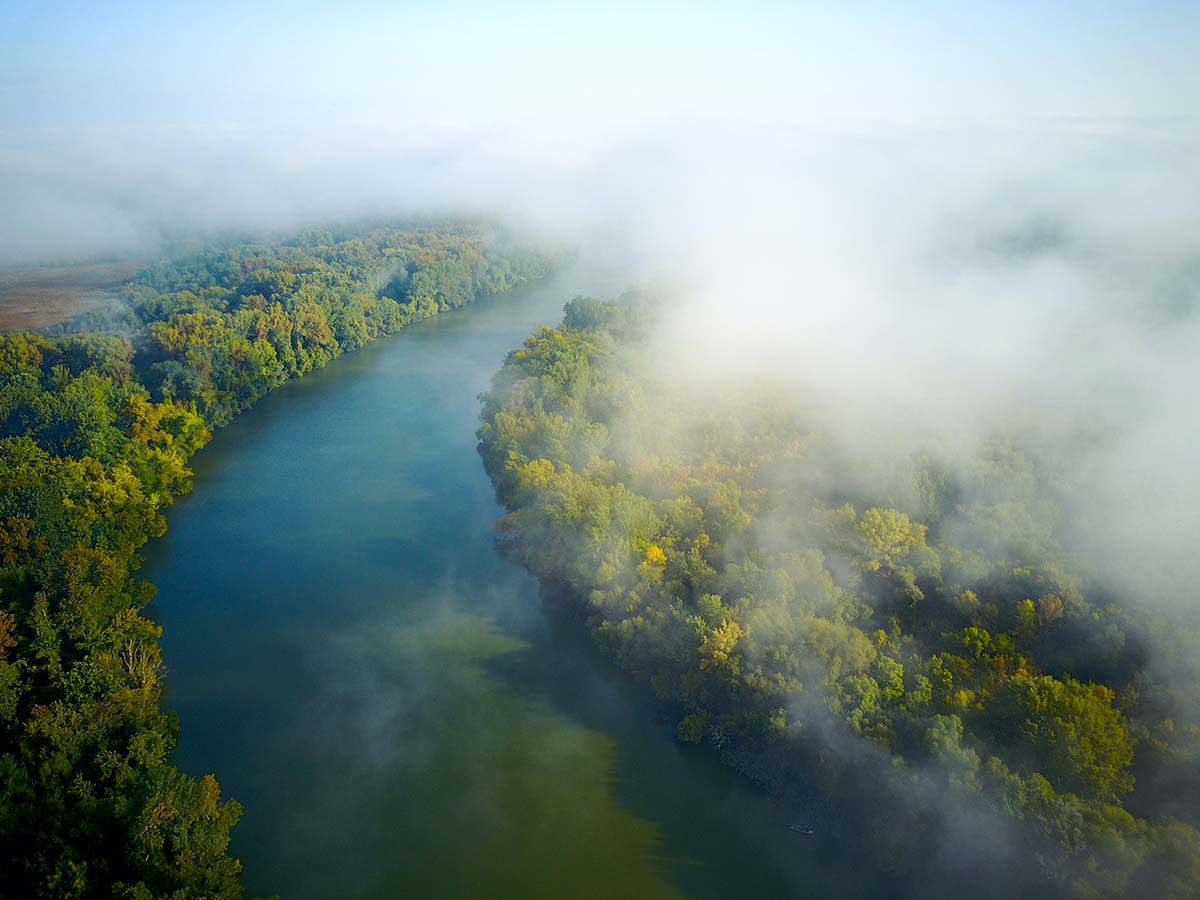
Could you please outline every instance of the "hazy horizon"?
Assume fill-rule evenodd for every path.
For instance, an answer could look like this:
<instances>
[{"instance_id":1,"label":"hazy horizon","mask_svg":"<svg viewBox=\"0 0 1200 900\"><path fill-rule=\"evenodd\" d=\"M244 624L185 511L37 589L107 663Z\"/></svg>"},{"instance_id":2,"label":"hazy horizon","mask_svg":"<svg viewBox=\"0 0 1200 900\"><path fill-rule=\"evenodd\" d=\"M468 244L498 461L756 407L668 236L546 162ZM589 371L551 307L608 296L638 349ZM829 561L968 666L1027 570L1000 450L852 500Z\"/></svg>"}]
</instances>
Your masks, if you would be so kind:
<instances>
[{"instance_id":1,"label":"hazy horizon","mask_svg":"<svg viewBox=\"0 0 1200 900\"><path fill-rule=\"evenodd\" d=\"M1139 144L1196 146L1194 84L1200 81L1200 11L1190 4L1008 4L1002 9L875 3L830 12L819 5L629 4L348 4L332 19L320 4L42 4L27 8L3 6L0 56L0 190L8 199L0 215L0 265L153 253L165 234L298 226L309 221L425 210L498 212L578 236L643 228L642 197L660 174L692 166L690 191L704 189L710 142L721 146L723 166L770 156L776 169L808 136L842 135L862 147L899 140L905 153L938 166L939 145L947 139L972 156L1024 137L1028 144L1137 136Z\"/></svg>"}]
</instances>

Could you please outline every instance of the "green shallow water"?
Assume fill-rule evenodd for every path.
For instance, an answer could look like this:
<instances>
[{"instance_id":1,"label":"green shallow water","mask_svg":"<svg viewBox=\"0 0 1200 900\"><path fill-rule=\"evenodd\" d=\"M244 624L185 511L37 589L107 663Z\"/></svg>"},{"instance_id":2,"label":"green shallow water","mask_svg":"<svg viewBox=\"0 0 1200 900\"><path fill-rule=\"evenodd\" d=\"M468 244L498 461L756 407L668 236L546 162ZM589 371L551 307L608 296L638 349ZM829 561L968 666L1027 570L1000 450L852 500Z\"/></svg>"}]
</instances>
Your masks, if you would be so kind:
<instances>
[{"instance_id":1,"label":"green shallow water","mask_svg":"<svg viewBox=\"0 0 1200 900\"><path fill-rule=\"evenodd\" d=\"M172 510L168 535L148 549L147 575L159 588L154 611L163 626L169 707L181 716L180 766L193 773L212 772L246 810L233 838L251 890L297 900L312 898L592 898L596 900L887 896L886 881L865 869L848 847L821 836L800 837L786 829L789 816L702 750L678 745L646 699L597 655L578 624L548 611L533 579L495 554L491 528L500 513L474 447L478 396L504 357L539 322L556 323L565 300L593 284L569 274L413 326L281 389L219 434L195 459L195 491Z\"/></svg>"}]
</instances>

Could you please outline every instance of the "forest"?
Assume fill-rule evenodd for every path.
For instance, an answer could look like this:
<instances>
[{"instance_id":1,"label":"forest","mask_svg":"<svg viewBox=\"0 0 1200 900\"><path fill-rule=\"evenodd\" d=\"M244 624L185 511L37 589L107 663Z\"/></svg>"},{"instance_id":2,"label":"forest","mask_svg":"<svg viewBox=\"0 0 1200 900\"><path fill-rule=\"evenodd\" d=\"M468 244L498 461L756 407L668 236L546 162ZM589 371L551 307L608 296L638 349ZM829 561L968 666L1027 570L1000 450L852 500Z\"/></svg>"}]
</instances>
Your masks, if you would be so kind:
<instances>
[{"instance_id":1,"label":"forest","mask_svg":"<svg viewBox=\"0 0 1200 900\"><path fill-rule=\"evenodd\" d=\"M501 548L539 577L550 601L576 610L604 654L651 692L683 742L702 743L821 829L854 843L921 895L1192 898L1200 878L1200 724L1196 718L1197 672L1183 664L1200 636L1193 627L1108 589L1064 534L1065 480L1014 434L998 434L965 465L949 466L935 453L913 455L867 477L788 392L738 386L697 399L637 352L654 329L662 297L632 291L614 302L578 297L567 305L562 326L541 328L509 355L483 400L479 450L507 512L496 528ZM1178 662L1169 679L1153 660Z\"/></svg>"},{"instance_id":2,"label":"forest","mask_svg":"<svg viewBox=\"0 0 1200 900\"><path fill-rule=\"evenodd\" d=\"M140 547L166 530L166 509L192 486L188 461L218 429L270 391L407 324L537 279L548 271L558 254L535 252L491 225L472 221L424 221L312 230L280 239L226 240L151 266L133 277L111 303L45 333L0 334L0 893L9 897L98 898L241 898L241 864L229 854L229 832L241 814L238 802L224 797L213 775L195 778L176 770L171 753L180 725L162 706L164 668L158 643L160 629L144 610L155 589L138 576Z\"/></svg>"}]
</instances>

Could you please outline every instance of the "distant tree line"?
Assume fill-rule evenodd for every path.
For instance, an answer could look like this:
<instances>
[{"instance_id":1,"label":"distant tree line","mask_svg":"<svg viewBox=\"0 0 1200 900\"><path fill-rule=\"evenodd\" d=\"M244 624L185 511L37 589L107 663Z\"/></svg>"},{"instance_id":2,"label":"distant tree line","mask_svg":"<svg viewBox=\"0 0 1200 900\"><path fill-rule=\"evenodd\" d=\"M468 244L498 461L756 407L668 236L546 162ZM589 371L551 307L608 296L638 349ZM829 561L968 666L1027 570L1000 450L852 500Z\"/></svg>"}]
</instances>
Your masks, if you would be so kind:
<instances>
[{"instance_id":1,"label":"distant tree line","mask_svg":"<svg viewBox=\"0 0 1200 900\"><path fill-rule=\"evenodd\" d=\"M1089 579L1088 562L1061 541L1062 509L1054 480L1012 439L996 439L964 471L921 456L865 479L797 409L746 389L696 403L656 370L641 366L635 348L653 329L654 300L633 292L614 303L579 297L567 305L562 327L540 329L509 355L484 402L479 448L508 513L497 526L500 543L584 616L596 641L615 662L648 686L675 720L680 741L705 742L786 801L820 813L820 826L869 846L878 864L914 881L921 895L1187 898L1200 892L1200 729L1195 717L1196 679L1166 684L1148 661L1191 654L1200 636L1110 594Z\"/></svg>"},{"instance_id":2,"label":"distant tree line","mask_svg":"<svg viewBox=\"0 0 1200 900\"><path fill-rule=\"evenodd\" d=\"M156 625L142 613L154 589L137 575L140 546L165 531L164 510L191 486L188 460L218 428L274 388L404 325L544 275L553 258L521 248L492 227L478 223L443 222L305 233L288 242L225 244L154 266L131 279L116 307L83 318L55 335L0 334L0 896L18 898L119 898L133 900L243 897L240 863L228 854L229 832L241 813L210 775L195 779L176 770L172 755L179 724L160 708L163 669Z\"/></svg>"}]
</instances>

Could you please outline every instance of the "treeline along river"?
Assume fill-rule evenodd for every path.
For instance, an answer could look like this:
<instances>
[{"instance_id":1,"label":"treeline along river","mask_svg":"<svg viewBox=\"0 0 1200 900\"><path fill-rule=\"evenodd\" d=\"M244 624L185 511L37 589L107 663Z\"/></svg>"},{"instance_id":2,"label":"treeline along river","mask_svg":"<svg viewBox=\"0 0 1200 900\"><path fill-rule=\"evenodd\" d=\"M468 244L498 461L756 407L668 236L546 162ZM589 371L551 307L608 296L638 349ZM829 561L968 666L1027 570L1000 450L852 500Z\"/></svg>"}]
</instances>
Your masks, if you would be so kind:
<instances>
[{"instance_id":1,"label":"treeline along river","mask_svg":"<svg viewBox=\"0 0 1200 900\"><path fill-rule=\"evenodd\" d=\"M417 323L278 390L226 427L194 458L195 490L171 511L168 535L148 547L146 575L159 589L154 610L162 625L169 707L180 716L179 766L192 773L213 772L246 810L233 838L250 890L290 898L730 898L887 896L885 881L865 870L851 847L787 828L798 813L780 810L702 748L682 747L649 702L595 653L581 627L540 598L536 581L495 553L492 526L501 512L476 452L477 398L505 355L539 322L557 323L563 303L588 283L575 272Z\"/></svg>"}]
</instances>

